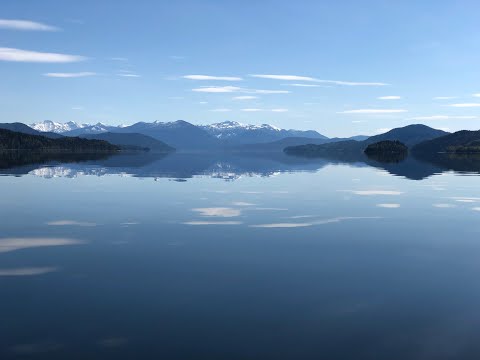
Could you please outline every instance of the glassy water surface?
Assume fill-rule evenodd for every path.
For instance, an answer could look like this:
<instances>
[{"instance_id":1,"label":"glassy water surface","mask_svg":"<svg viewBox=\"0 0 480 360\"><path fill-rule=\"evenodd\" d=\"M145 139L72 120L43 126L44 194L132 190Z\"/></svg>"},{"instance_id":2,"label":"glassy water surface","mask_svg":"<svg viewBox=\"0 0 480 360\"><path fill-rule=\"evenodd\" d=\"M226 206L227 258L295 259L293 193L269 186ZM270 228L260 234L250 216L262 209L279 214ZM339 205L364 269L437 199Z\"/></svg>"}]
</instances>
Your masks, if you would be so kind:
<instances>
[{"instance_id":1,"label":"glassy water surface","mask_svg":"<svg viewBox=\"0 0 480 360\"><path fill-rule=\"evenodd\" d=\"M163 158L128 156L72 162L40 159L1 166L0 189L0 359L320 359L478 359L480 323L480 202L479 179L475 171L454 170L444 165L408 160L399 164L374 164L357 161L303 160L284 157L183 155L178 154Z\"/></svg>"}]
</instances>

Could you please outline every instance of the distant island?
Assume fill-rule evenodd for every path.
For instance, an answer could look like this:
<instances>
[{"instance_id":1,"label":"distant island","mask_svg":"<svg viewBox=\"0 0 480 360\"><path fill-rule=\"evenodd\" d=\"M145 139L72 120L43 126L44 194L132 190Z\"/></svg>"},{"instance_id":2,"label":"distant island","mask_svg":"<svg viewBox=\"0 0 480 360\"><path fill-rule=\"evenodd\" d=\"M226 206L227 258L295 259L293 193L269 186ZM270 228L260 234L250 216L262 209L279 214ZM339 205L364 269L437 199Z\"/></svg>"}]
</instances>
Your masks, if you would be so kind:
<instances>
[{"instance_id":1,"label":"distant island","mask_svg":"<svg viewBox=\"0 0 480 360\"><path fill-rule=\"evenodd\" d=\"M385 140L368 145L364 152L369 158L382 162L399 162L405 159L408 155L408 147L400 141Z\"/></svg>"},{"instance_id":2,"label":"distant island","mask_svg":"<svg viewBox=\"0 0 480 360\"><path fill-rule=\"evenodd\" d=\"M0 151L26 151L49 152L89 153L97 153L101 152L112 153L122 150L121 146L114 145L102 140L92 140L73 137L62 137L54 139L38 135L33 135L2 129L0 129Z\"/></svg>"}]
</instances>

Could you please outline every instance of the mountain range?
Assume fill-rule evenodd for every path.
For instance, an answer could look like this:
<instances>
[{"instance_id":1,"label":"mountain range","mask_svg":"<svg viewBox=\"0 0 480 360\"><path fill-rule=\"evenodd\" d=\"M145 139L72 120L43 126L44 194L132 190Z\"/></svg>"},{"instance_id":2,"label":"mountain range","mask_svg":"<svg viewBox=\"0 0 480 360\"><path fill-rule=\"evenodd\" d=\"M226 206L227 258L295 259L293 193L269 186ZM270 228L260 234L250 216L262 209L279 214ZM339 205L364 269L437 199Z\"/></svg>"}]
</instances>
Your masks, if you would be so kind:
<instances>
[{"instance_id":1,"label":"mountain range","mask_svg":"<svg viewBox=\"0 0 480 360\"><path fill-rule=\"evenodd\" d=\"M120 133L125 134L129 133L142 134L161 141L181 151L201 150L206 151L222 149L245 149L251 145L252 149L258 146L266 150L275 151L279 149L279 142L292 138L292 140L286 142L286 146L293 144L302 144L311 142L320 143L342 140L340 139L331 139L313 130L305 130L281 129L268 124L257 125L243 124L232 121L228 121L207 125L195 125L182 120L171 122L138 122L132 125L110 126L102 123L92 124L80 124L75 122L59 123L47 120L42 122L31 124L31 128L37 131L66 136L81 136L105 133Z\"/></svg>"}]
</instances>

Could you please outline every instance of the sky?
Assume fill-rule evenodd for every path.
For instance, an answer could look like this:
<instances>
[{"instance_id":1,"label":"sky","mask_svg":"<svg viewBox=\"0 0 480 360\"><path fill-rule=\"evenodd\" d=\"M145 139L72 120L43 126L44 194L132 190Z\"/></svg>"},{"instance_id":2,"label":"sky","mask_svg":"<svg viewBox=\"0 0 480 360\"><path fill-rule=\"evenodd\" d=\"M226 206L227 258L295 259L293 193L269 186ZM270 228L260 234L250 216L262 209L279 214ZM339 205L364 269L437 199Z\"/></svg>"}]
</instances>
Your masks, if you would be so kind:
<instances>
[{"instance_id":1,"label":"sky","mask_svg":"<svg viewBox=\"0 0 480 360\"><path fill-rule=\"evenodd\" d=\"M28 124L45 120L61 122L74 121L83 123L130 124L140 121L174 121L180 119L196 124L207 124L229 120L253 124L267 123L282 128L313 129L328 136L370 135L415 122L451 131L480 128L480 1L406 0L402 1L216 0L101 0L1 0L0 5L0 122L23 122Z\"/></svg>"}]
</instances>

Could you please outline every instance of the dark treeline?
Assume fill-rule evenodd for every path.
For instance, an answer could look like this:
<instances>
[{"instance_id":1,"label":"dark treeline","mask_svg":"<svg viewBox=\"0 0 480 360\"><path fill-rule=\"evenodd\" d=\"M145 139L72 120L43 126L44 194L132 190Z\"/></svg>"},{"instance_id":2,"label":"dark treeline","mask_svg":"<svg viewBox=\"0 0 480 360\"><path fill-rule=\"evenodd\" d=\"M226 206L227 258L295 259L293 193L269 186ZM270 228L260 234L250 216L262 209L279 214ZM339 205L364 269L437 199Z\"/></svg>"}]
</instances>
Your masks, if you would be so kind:
<instances>
[{"instance_id":1,"label":"dark treeline","mask_svg":"<svg viewBox=\"0 0 480 360\"><path fill-rule=\"evenodd\" d=\"M0 129L0 151L8 151L12 150L19 151L26 150L44 152L63 152L78 153L101 152L115 152L120 150L120 147L101 140L92 140L73 137L63 137L55 139L48 138L43 136L26 134L3 129Z\"/></svg>"}]
</instances>

